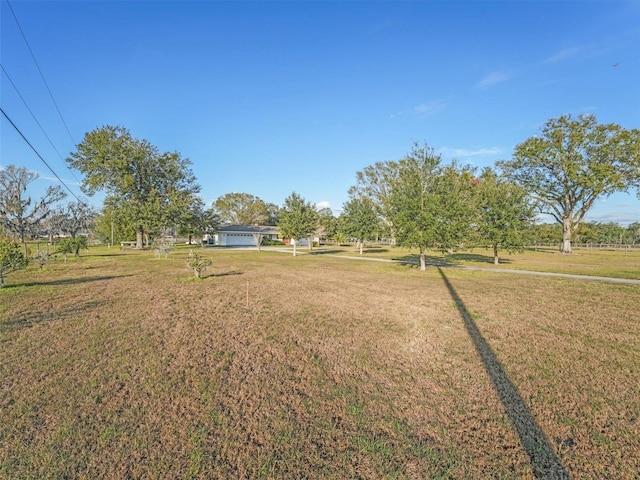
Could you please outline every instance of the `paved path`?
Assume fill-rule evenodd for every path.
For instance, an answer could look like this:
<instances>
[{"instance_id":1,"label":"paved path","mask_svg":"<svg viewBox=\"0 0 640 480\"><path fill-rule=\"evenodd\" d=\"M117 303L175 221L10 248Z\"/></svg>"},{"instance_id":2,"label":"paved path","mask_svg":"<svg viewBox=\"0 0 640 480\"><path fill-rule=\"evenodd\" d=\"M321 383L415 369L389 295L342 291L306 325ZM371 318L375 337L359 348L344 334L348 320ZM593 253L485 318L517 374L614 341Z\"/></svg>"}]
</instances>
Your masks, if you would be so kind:
<instances>
[{"instance_id":1,"label":"paved path","mask_svg":"<svg viewBox=\"0 0 640 480\"><path fill-rule=\"evenodd\" d=\"M427 266L432 266L467 270L517 274L576 279L590 281L596 281L634 285L640 285L640 280L623 278L583 275L548 272L525 270L509 269L443 264L435 264L431 263ZM417 265L417 262L369 257L340 255L325 253L321 251L311 251L298 249L297 254L302 255L309 254L351 260L371 261L402 264ZM263 250L292 254L292 251L288 249L263 247Z\"/></svg>"}]
</instances>

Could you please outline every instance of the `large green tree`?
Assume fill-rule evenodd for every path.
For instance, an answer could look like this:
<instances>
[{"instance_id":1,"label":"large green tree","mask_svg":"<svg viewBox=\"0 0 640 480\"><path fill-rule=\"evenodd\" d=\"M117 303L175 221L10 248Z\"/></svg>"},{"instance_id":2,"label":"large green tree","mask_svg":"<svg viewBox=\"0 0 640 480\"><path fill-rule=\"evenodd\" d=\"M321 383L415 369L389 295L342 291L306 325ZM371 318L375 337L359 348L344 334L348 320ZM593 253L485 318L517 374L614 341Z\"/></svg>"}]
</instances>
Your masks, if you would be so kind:
<instances>
[{"instance_id":1,"label":"large green tree","mask_svg":"<svg viewBox=\"0 0 640 480\"><path fill-rule=\"evenodd\" d=\"M52 212L52 205L66 197L60 186L49 186L42 197L34 202L30 196L25 195L29 184L38 178L38 174L23 167L17 167L13 165L9 165L0 172L0 226L19 239L22 244L28 236L35 234L42 223Z\"/></svg>"},{"instance_id":2,"label":"large green tree","mask_svg":"<svg viewBox=\"0 0 640 480\"><path fill-rule=\"evenodd\" d=\"M349 237L355 238L358 242L360 255L362 255L364 242L372 238L378 227L378 218L373 201L368 197L364 196L360 197L356 196L347 201L343 206L340 225L343 232Z\"/></svg>"},{"instance_id":3,"label":"large green tree","mask_svg":"<svg viewBox=\"0 0 640 480\"><path fill-rule=\"evenodd\" d=\"M640 186L640 129L627 130L616 124L599 124L593 115L583 115L577 118L565 115L547 121L540 136L532 137L517 146L511 160L499 162L499 166L510 179L519 184L539 202L541 212L552 216L562 227L562 252L571 254L571 242L573 234L583 221L586 214L598 198L605 197L617 192Z\"/></svg>"},{"instance_id":4,"label":"large green tree","mask_svg":"<svg viewBox=\"0 0 640 480\"><path fill-rule=\"evenodd\" d=\"M448 250L458 248L467 240L474 215L472 183L473 177L471 168L453 163L445 166L441 165L441 157L426 145L414 144L409 154L404 158L398 161L379 162L372 166L368 167L357 175L358 184L350 190L350 194L369 198L373 201L378 213L389 227L396 243L412 248L417 248L419 252L421 270L426 270L425 251L429 248Z\"/></svg>"},{"instance_id":5,"label":"large green tree","mask_svg":"<svg viewBox=\"0 0 640 480\"><path fill-rule=\"evenodd\" d=\"M499 264L499 250L503 249L511 253L515 251L522 251L528 229L535 219L535 212L534 205L527 193L522 187L509 182L498 176L496 172L490 168L484 168L476 184L478 221L477 228L481 240L489 243L493 250L494 264Z\"/></svg>"},{"instance_id":6,"label":"large green tree","mask_svg":"<svg viewBox=\"0 0 640 480\"><path fill-rule=\"evenodd\" d=\"M283 207L281 208L278 226L281 234L284 238L288 238L292 240L293 246L293 255L296 256L296 247L298 242L303 238L307 238L311 246L312 240L310 237L317 228L317 212L315 206L308 202L298 194L294 192L286 198Z\"/></svg>"},{"instance_id":7,"label":"large green tree","mask_svg":"<svg viewBox=\"0 0 640 480\"><path fill-rule=\"evenodd\" d=\"M222 223L237 225L273 225L277 210L277 206L267 203L261 199L253 195L245 193L228 193L218 198L213 204L220 217Z\"/></svg>"},{"instance_id":8,"label":"large green tree","mask_svg":"<svg viewBox=\"0 0 640 480\"><path fill-rule=\"evenodd\" d=\"M475 214L473 202L472 184L473 176L469 167L462 167L454 163L440 167L440 157L430 149L422 148L414 151L399 163L399 175L393 185L391 197L391 219L394 226L398 244L408 247L418 249L420 258L420 269L425 270L425 251L430 248L446 251L454 250L463 246L468 240Z\"/></svg>"},{"instance_id":9,"label":"large green tree","mask_svg":"<svg viewBox=\"0 0 640 480\"><path fill-rule=\"evenodd\" d=\"M81 172L84 176L82 190L87 194L91 195L100 190L106 192L105 205L118 212L118 218L123 218L134 225L136 233L136 247L142 249L145 232L157 232L162 226L176 226L182 211L189 208L200 188L190 168L190 161L176 152L161 152L147 141L134 138L126 128L119 126L105 126L85 134L84 139L67 160L68 164Z\"/></svg>"}]
</instances>

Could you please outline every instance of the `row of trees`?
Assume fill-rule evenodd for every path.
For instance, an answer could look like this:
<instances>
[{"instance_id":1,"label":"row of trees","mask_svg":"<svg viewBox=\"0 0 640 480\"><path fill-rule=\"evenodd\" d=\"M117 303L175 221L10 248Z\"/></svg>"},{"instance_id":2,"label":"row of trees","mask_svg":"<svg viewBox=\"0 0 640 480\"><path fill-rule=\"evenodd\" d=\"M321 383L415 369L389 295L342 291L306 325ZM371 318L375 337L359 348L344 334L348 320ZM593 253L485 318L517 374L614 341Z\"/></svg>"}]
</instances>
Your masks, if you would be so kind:
<instances>
[{"instance_id":1,"label":"row of trees","mask_svg":"<svg viewBox=\"0 0 640 480\"><path fill-rule=\"evenodd\" d=\"M44 229L51 235L58 234L65 235L75 238L81 232L89 230L93 225L95 217L95 211L88 203L81 201L70 202L65 205L55 205L66 196L59 186L50 186L42 197L35 199L27 194L29 184L38 178L37 174L22 167L10 165L0 171L0 232L4 232L5 236L12 237L24 244L26 239L39 236Z\"/></svg>"},{"instance_id":2,"label":"row of trees","mask_svg":"<svg viewBox=\"0 0 640 480\"><path fill-rule=\"evenodd\" d=\"M637 188L640 197L640 130L626 130L615 124L599 125L593 115L583 115L576 119L568 115L549 120L545 125L540 136L532 137L516 147L511 160L498 162L498 171L486 167L477 178L474 169L454 162L443 166L440 158L430 147L416 145L406 157L398 161L378 162L357 173L357 183L350 191L350 200L344 206L344 225L349 233L361 241L372 235L377 226L376 218L384 223L398 244L418 248L423 270L425 249L434 247L449 250L484 241L494 248L494 261L498 263L498 249L512 250L521 248L537 213L549 214L562 228L562 252L571 254L571 242L578 236L586 238L595 237L583 225L585 216L598 198L609 196L613 193ZM285 201L285 235L302 235L304 230L291 227Z\"/></svg>"},{"instance_id":3,"label":"row of trees","mask_svg":"<svg viewBox=\"0 0 640 480\"><path fill-rule=\"evenodd\" d=\"M613 245L640 245L640 222L635 222L625 226L612 222L585 222L574 232L571 243L586 244ZM557 244L562 237L562 227L559 223L534 224L527 233L527 241L529 245L542 244Z\"/></svg>"},{"instance_id":4,"label":"row of trees","mask_svg":"<svg viewBox=\"0 0 640 480\"><path fill-rule=\"evenodd\" d=\"M370 223L371 211L386 224L396 242L400 245L415 248L419 251L421 269L425 270L425 251L430 248L450 251L484 242L492 246L494 251L494 261L498 263L498 250L505 249L511 251L522 248L524 241L524 233L535 217L535 207L523 189L504 180L488 167L477 177L471 167L454 162L444 165L441 158L430 147L415 145L406 157L398 161L379 162L357 173L357 183L350 191L350 199L345 206L348 226L353 224L362 241L375 227Z\"/></svg>"},{"instance_id":5,"label":"row of trees","mask_svg":"<svg viewBox=\"0 0 640 480\"><path fill-rule=\"evenodd\" d=\"M415 246L423 253L425 248L435 247L450 249L483 239L493 246L497 256L497 248L514 248L522 243L522 233L537 212L551 215L562 227L562 252L571 253L571 242L589 210L598 198L640 186L640 130L626 130L615 124L599 125L594 116L586 115L575 118L568 115L549 120L545 125L540 136L532 137L516 147L511 160L498 162L497 170L485 169L478 177L471 167L454 163L442 165L441 158L427 146L415 146L406 157L398 161L379 162L357 173L357 185L351 189L349 202L344 206L345 230L357 239L369 236L377 224L372 217L382 221L399 244ZM146 231L158 231L162 225L179 225L182 232L199 233L215 229L216 223L278 224L284 235L294 238L308 236L323 216L297 194L292 194L281 209L249 194L233 193L220 197L208 211L196 195L200 189L189 167L191 163L176 153L161 153L146 141L134 139L125 128L107 126L89 133L68 160L70 165L84 174L83 190L90 195L100 188L106 191L105 211L128 222L135 230L139 249Z\"/></svg>"},{"instance_id":6,"label":"row of trees","mask_svg":"<svg viewBox=\"0 0 640 480\"><path fill-rule=\"evenodd\" d=\"M453 249L480 242L492 244L497 258L498 249L519 248L524 232L536 213L550 214L562 227L563 252L571 252L571 239L587 237L582 226L586 214L598 198L640 186L640 131L626 130L615 124L599 125L593 116L563 116L547 122L540 136L532 137L516 147L511 160L498 162L496 170L488 168L479 173L470 167L453 162L446 166L428 145L415 145L406 157L396 161L378 162L357 173L355 185L339 219L335 219L330 210L317 210L297 194L291 194L281 209L247 193L231 193L221 197L208 208L198 196L200 189L188 161L176 152L161 152L147 141L134 138L124 127L105 126L88 133L66 161L83 174L82 191L90 196L101 190L107 195L101 214L97 216L83 201L60 208L51 207L65 196L59 187L50 187L38 202L24 196L26 185L35 178L33 173L11 166L0 172L0 228L23 242L46 222L49 231L60 231L73 237L80 231L91 227L103 241L127 240L135 236L138 249L168 228L183 235L194 236L214 232L220 223L279 225L284 236L296 239L309 236L318 230L326 236L338 239L343 235L362 241L380 234L392 237L398 244L416 247L423 255L426 248Z\"/></svg>"},{"instance_id":7,"label":"row of trees","mask_svg":"<svg viewBox=\"0 0 640 480\"><path fill-rule=\"evenodd\" d=\"M66 198L59 186L50 186L41 198L35 199L27 194L28 186L39 176L24 168L10 165L0 171L0 287L4 286L4 278L8 273L25 267L28 262L29 253L26 243L26 239L41 235L42 230L46 229L50 236L55 233L69 236L67 240L63 242L61 251L78 254L79 249L86 245L86 238L77 236L81 232L91 228L95 213L87 203L81 201L55 206L56 202ZM23 244L23 252L18 242Z\"/></svg>"}]
</instances>

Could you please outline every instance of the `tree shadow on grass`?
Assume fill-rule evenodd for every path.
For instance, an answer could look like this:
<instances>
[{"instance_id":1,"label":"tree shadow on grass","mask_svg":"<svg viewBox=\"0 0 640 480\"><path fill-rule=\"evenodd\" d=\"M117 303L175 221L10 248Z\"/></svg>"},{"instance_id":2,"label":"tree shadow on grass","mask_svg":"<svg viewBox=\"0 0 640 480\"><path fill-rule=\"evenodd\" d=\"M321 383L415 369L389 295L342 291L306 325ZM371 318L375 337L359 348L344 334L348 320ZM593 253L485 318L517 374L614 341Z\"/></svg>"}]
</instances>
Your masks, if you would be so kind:
<instances>
[{"instance_id":1,"label":"tree shadow on grass","mask_svg":"<svg viewBox=\"0 0 640 480\"><path fill-rule=\"evenodd\" d=\"M491 255L486 255L467 253L454 253L449 255L448 254L448 259L454 263L458 261L462 261L493 264L495 258ZM504 258L503 255L499 257L500 264L508 264L513 263L512 260Z\"/></svg>"},{"instance_id":2,"label":"tree shadow on grass","mask_svg":"<svg viewBox=\"0 0 640 480\"><path fill-rule=\"evenodd\" d=\"M7 289L21 287L46 286L65 285L72 285L98 281L129 277L134 275L117 275L113 276L103 276L81 277L63 279L59 279L47 281L42 281L14 283L5 284L1 289Z\"/></svg>"},{"instance_id":3,"label":"tree shadow on grass","mask_svg":"<svg viewBox=\"0 0 640 480\"><path fill-rule=\"evenodd\" d=\"M366 247L363 249L363 253L385 253L389 251L389 249L380 247Z\"/></svg>"},{"instance_id":4,"label":"tree shadow on grass","mask_svg":"<svg viewBox=\"0 0 640 480\"><path fill-rule=\"evenodd\" d=\"M520 439L522 446L530 459L535 477L539 479L570 479L569 475L564 468L551 445L520 395L517 388L510 380L498 359L476 325L461 299L441 268L437 268L455 302L468 333L472 340L477 351L505 409Z\"/></svg>"},{"instance_id":5,"label":"tree shadow on grass","mask_svg":"<svg viewBox=\"0 0 640 480\"><path fill-rule=\"evenodd\" d=\"M217 277L224 277L226 276L241 275L245 273L241 271L232 270L234 271L223 272L219 273L213 273L202 277L202 278Z\"/></svg>"},{"instance_id":6,"label":"tree shadow on grass","mask_svg":"<svg viewBox=\"0 0 640 480\"><path fill-rule=\"evenodd\" d=\"M439 256L425 255L425 259L426 265L434 266L438 267L442 266L451 267L457 266L447 259ZM415 266L420 266L420 258L419 254L404 255L406 256L396 257L391 259L408 265Z\"/></svg>"},{"instance_id":7,"label":"tree shadow on grass","mask_svg":"<svg viewBox=\"0 0 640 480\"><path fill-rule=\"evenodd\" d=\"M310 255L315 255L336 254L343 253L348 249L333 249L329 250L317 250L309 252Z\"/></svg>"},{"instance_id":8,"label":"tree shadow on grass","mask_svg":"<svg viewBox=\"0 0 640 480\"><path fill-rule=\"evenodd\" d=\"M80 305L76 305L63 309L51 309L40 311L29 312L25 314L19 314L14 317L7 320L0 320L0 333L18 330L25 328L29 328L40 323L51 321L74 319L83 314L99 307L106 302L101 301L91 300Z\"/></svg>"}]
</instances>

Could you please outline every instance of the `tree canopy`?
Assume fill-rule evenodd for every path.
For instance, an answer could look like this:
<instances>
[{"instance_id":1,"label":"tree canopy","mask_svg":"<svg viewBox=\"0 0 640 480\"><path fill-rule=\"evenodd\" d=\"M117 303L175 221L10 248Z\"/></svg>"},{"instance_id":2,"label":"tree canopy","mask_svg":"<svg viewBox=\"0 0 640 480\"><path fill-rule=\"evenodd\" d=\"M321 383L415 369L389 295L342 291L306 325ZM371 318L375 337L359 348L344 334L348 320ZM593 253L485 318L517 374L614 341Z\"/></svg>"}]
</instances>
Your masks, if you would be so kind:
<instances>
[{"instance_id":1,"label":"tree canopy","mask_svg":"<svg viewBox=\"0 0 640 480\"><path fill-rule=\"evenodd\" d=\"M76 238L77 234L83 231L87 231L93 227L96 214L94 210L87 202L78 201L76 202L70 202L64 206L57 208L52 215L50 224L52 228L56 229L62 233L70 235L72 238Z\"/></svg>"},{"instance_id":2,"label":"tree canopy","mask_svg":"<svg viewBox=\"0 0 640 480\"><path fill-rule=\"evenodd\" d=\"M488 166L482 172L476 184L478 218L477 229L481 241L487 241L494 251L494 263L499 264L498 254L500 249L505 249L510 253L523 250L528 229L535 219L535 213L534 206L525 190L520 186L510 183L500 176Z\"/></svg>"},{"instance_id":3,"label":"tree canopy","mask_svg":"<svg viewBox=\"0 0 640 480\"><path fill-rule=\"evenodd\" d=\"M340 224L342 230L347 236L357 239L359 246L359 254L363 255L363 245L366 240L370 240L377 228L378 218L373 201L369 197L363 196L361 197L354 197L344 204Z\"/></svg>"},{"instance_id":4,"label":"tree canopy","mask_svg":"<svg viewBox=\"0 0 640 480\"><path fill-rule=\"evenodd\" d=\"M278 209L276 205L267 203L261 199L253 195L245 193L228 193L218 198L213 204L220 217L221 222L226 224L243 225L275 225L277 222L277 213Z\"/></svg>"},{"instance_id":5,"label":"tree canopy","mask_svg":"<svg viewBox=\"0 0 640 480\"><path fill-rule=\"evenodd\" d=\"M26 237L36 233L43 220L52 214L52 204L64 198L66 194L62 190L60 186L52 186L48 187L43 197L34 202L31 197L25 195L29 184L38 178L38 174L23 167L17 167L9 164L5 169L0 170L0 225L9 233L15 235L24 244Z\"/></svg>"},{"instance_id":6,"label":"tree canopy","mask_svg":"<svg viewBox=\"0 0 640 480\"><path fill-rule=\"evenodd\" d=\"M190 206L181 213L178 223L179 227L179 233L188 235L190 244L193 235L202 235L207 234L212 235L220 225L220 218L214 207L206 208L204 202L198 198L194 200Z\"/></svg>"},{"instance_id":7,"label":"tree canopy","mask_svg":"<svg viewBox=\"0 0 640 480\"><path fill-rule=\"evenodd\" d=\"M441 165L441 157L426 145L414 144L412 149L406 157L398 161L379 162L357 174L358 184L350 190L350 194L370 198L379 214L391 228L391 232L397 243L404 246L418 248L419 252L421 270L425 269L425 250L432 247L445 250L459 248L468 237L474 217L472 184L473 176L470 167L459 165L455 162L445 166Z\"/></svg>"},{"instance_id":8,"label":"tree canopy","mask_svg":"<svg viewBox=\"0 0 640 480\"><path fill-rule=\"evenodd\" d=\"M106 192L105 205L118 212L119 217L131 222L136 227L136 248L143 248L144 233L158 231L160 227L177 224L179 216L193 201L200 188L190 168L190 161L176 152L161 152L147 141L134 138L126 128L119 126L105 126L85 134L84 139L67 160L68 164L83 174L82 190L87 194L91 195L100 190Z\"/></svg>"},{"instance_id":9,"label":"tree canopy","mask_svg":"<svg viewBox=\"0 0 640 480\"><path fill-rule=\"evenodd\" d=\"M294 192L285 199L285 203L280 212L280 216L278 226L280 230L280 234L285 238L290 238L294 243L293 255L296 256L296 245L300 239L310 237L317 227L317 212L315 206L308 202L298 194Z\"/></svg>"},{"instance_id":10,"label":"tree canopy","mask_svg":"<svg viewBox=\"0 0 640 480\"><path fill-rule=\"evenodd\" d=\"M609 196L614 192L625 191L638 186L640 195L640 129L627 130L616 124L598 124L594 115L583 115L577 118L565 115L547 121L540 136L532 137L516 146L512 159L497 163L508 178L520 185L539 202L541 212L550 215L563 226L563 237L562 252L570 253L573 232L580 226L586 214L598 198Z\"/></svg>"},{"instance_id":11,"label":"tree canopy","mask_svg":"<svg viewBox=\"0 0 640 480\"><path fill-rule=\"evenodd\" d=\"M338 218L335 217L331 209L327 207L318 210L318 228L317 232L319 237L322 239L334 239L336 234L338 231Z\"/></svg>"}]
</instances>

